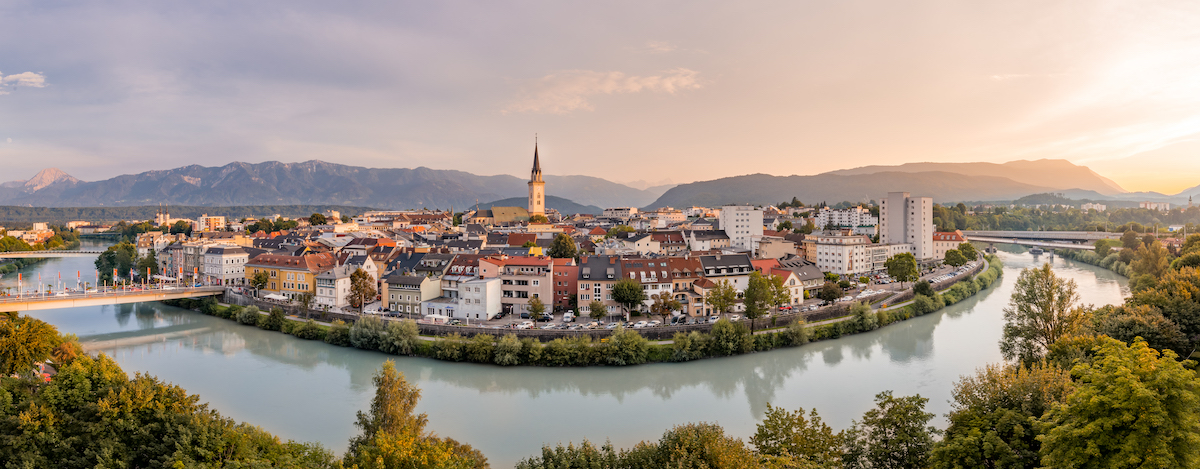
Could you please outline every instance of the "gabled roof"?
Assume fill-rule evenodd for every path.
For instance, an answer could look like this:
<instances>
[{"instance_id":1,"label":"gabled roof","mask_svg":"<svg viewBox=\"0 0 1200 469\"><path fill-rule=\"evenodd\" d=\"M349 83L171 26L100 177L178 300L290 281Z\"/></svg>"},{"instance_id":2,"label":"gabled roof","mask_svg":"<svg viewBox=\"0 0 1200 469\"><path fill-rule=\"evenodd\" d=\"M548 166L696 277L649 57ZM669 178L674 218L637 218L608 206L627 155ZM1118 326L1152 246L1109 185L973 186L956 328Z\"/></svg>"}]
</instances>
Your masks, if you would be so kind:
<instances>
[{"instance_id":1,"label":"gabled roof","mask_svg":"<svg viewBox=\"0 0 1200 469\"><path fill-rule=\"evenodd\" d=\"M299 256L272 254L262 254L252 258L246 265L251 266L292 270L306 270L312 273L320 273L331 269L337 266L337 260L331 253L322 253Z\"/></svg>"}]
</instances>

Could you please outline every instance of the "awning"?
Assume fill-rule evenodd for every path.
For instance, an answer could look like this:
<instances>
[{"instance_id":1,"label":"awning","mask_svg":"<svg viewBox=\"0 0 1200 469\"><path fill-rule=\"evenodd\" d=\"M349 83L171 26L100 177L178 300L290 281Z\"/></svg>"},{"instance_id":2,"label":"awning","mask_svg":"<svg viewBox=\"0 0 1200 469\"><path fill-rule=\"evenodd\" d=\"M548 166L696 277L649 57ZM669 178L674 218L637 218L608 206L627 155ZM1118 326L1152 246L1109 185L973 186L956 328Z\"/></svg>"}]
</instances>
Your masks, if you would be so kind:
<instances>
[{"instance_id":1,"label":"awning","mask_svg":"<svg viewBox=\"0 0 1200 469\"><path fill-rule=\"evenodd\" d=\"M266 299L284 301L282 300L287 300L287 297L277 294L269 294L264 296Z\"/></svg>"}]
</instances>

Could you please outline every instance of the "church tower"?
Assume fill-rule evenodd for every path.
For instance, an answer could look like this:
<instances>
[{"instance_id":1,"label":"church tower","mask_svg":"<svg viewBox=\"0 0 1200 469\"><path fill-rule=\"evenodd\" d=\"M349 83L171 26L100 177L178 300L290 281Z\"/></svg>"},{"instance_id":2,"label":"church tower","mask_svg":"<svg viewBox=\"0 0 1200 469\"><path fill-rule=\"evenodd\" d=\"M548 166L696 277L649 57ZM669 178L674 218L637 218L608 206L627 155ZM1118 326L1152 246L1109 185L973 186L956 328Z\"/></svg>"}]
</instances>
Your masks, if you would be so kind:
<instances>
[{"instance_id":1,"label":"church tower","mask_svg":"<svg viewBox=\"0 0 1200 469\"><path fill-rule=\"evenodd\" d=\"M537 215L545 216L545 183L543 179L538 153L536 139L535 146L534 160L531 174L531 178L528 184L529 189L528 210L530 217Z\"/></svg>"}]
</instances>

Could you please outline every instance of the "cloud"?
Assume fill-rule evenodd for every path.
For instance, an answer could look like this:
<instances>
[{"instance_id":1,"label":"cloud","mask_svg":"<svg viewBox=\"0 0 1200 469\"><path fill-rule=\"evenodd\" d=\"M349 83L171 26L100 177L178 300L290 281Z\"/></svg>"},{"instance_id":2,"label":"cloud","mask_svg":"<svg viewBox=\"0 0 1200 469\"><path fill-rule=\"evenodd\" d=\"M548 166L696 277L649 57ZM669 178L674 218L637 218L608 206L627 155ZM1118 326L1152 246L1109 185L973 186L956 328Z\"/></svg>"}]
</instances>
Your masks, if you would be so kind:
<instances>
[{"instance_id":1,"label":"cloud","mask_svg":"<svg viewBox=\"0 0 1200 469\"><path fill-rule=\"evenodd\" d=\"M628 76L621 72L604 72L585 70L569 70L556 72L537 80L532 86L528 87L521 97L507 107L504 112L526 112L562 114L577 110L594 110L587 98L599 94L625 94L645 91L672 94L685 90L699 89L704 87L698 71L681 68L677 68L652 76Z\"/></svg>"},{"instance_id":2,"label":"cloud","mask_svg":"<svg viewBox=\"0 0 1200 469\"><path fill-rule=\"evenodd\" d=\"M674 51L679 48L675 45L664 41L648 41L640 50L650 53L666 53Z\"/></svg>"},{"instance_id":3,"label":"cloud","mask_svg":"<svg viewBox=\"0 0 1200 469\"><path fill-rule=\"evenodd\" d=\"M32 72L25 72L6 76L0 73L0 95L8 94L11 92L3 87L6 86L9 88L22 87L26 87L41 88L46 86L44 75Z\"/></svg>"}]
</instances>

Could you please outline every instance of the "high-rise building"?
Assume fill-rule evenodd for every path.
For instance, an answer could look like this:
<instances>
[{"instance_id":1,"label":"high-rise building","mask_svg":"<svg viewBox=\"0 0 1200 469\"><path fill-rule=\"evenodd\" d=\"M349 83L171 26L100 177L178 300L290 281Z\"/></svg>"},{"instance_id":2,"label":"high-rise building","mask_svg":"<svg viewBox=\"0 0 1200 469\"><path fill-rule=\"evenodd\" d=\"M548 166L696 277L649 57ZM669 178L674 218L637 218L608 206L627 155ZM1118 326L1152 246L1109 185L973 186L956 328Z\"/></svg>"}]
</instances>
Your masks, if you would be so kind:
<instances>
[{"instance_id":1,"label":"high-rise building","mask_svg":"<svg viewBox=\"0 0 1200 469\"><path fill-rule=\"evenodd\" d=\"M889 192L887 197L882 200L880 206L880 244L909 244L914 257L920 261L934 258L933 239L934 230L932 212L933 200L929 197L911 197L908 192Z\"/></svg>"},{"instance_id":2,"label":"high-rise building","mask_svg":"<svg viewBox=\"0 0 1200 469\"><path fill-rule=\"evenodd\" d=\"M729 238L731 247L748 250L754 250L758 240L763 236L763 211L753 206L724 206L721 211L719 219L720 229L724 231Z\"/></svg>"},{"instance_id":3,"label":"high-rise building","mask_svg":"<svg viewBox=\"0 0 1200 469\"><path fill-rule=\"evenodd\" d=\"M537 215L545 216L545 185L540 164L536 141L534 159L531 175L531 179L528 183L529 190L528 213L530 217Z\"/></svg>"}]
</instances>

